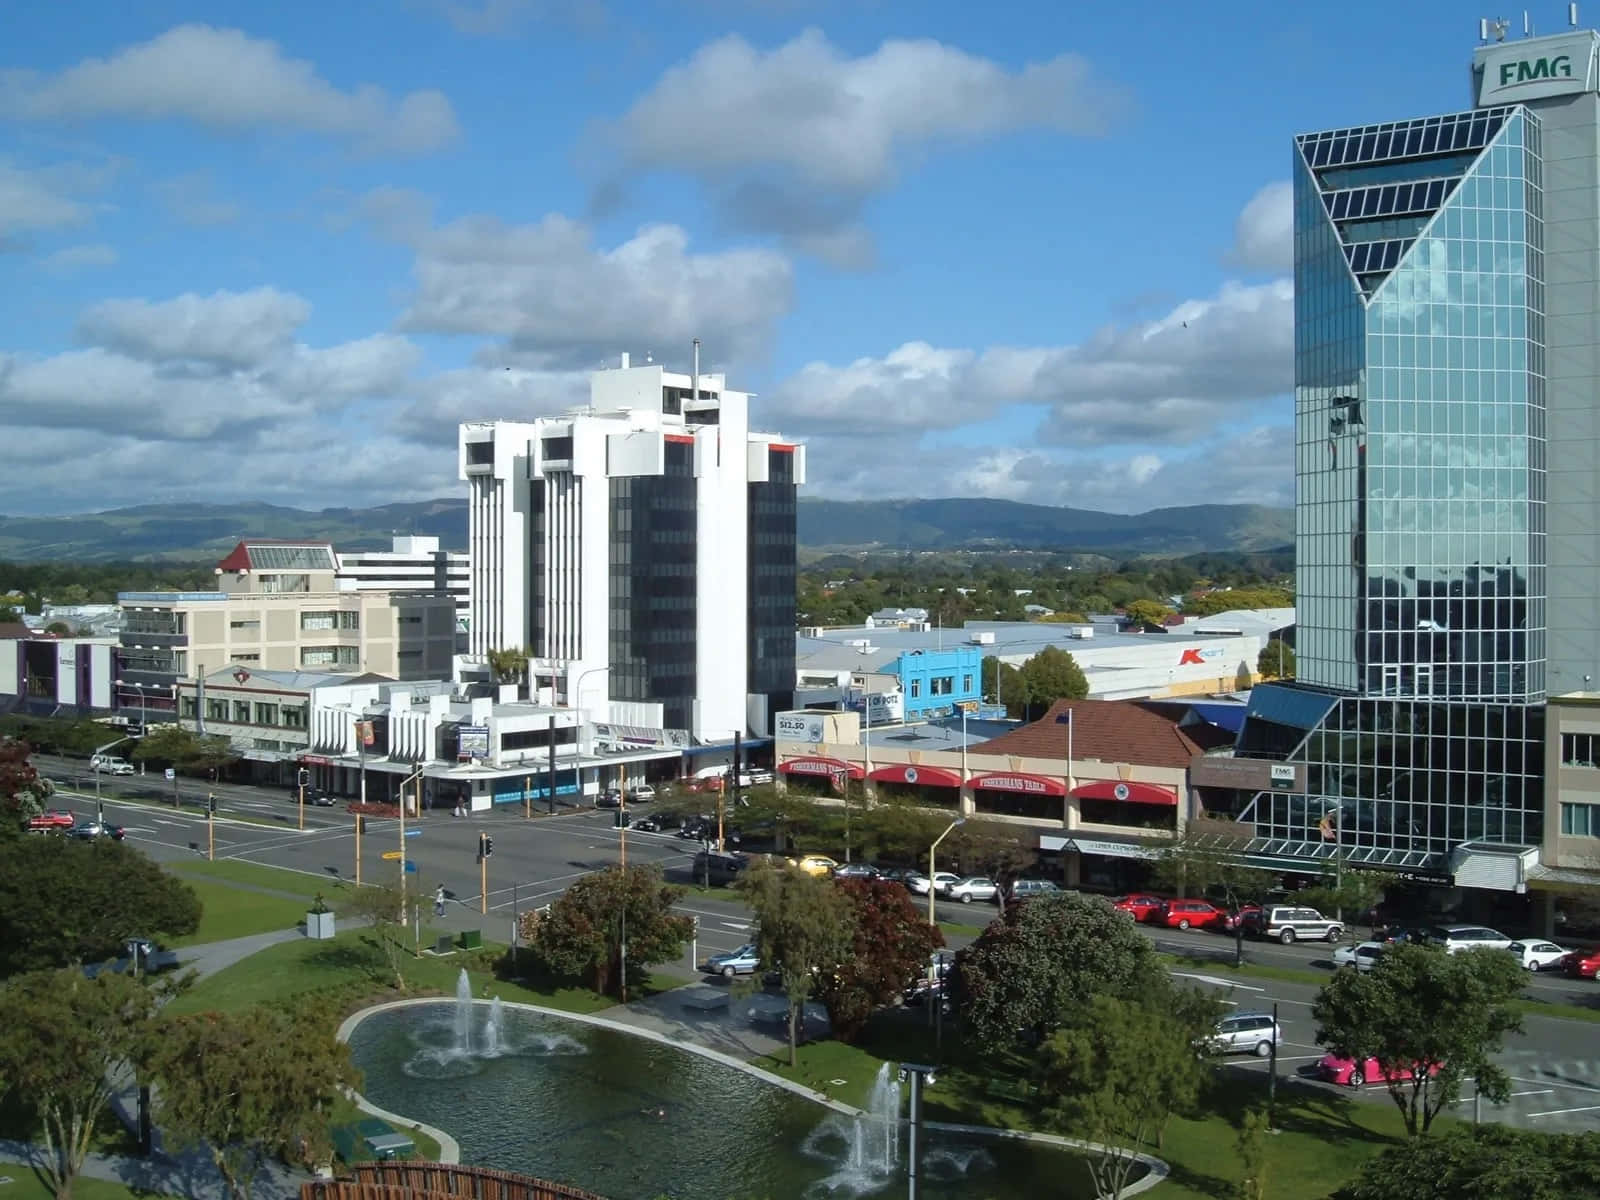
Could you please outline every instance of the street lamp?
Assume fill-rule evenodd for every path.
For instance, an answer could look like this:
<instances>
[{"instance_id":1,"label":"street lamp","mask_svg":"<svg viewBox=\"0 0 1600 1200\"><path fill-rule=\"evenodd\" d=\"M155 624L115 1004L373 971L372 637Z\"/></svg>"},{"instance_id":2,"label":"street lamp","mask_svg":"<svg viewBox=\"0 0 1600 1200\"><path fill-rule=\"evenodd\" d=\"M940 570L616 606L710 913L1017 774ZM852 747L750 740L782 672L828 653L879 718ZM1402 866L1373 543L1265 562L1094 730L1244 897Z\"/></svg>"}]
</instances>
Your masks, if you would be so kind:
<instances>
[{"instance_id":1,"label":"street lamp","mask_svg":"<svg viewBox=\"0 0 1600 1200\"><path fill-rule=\"evenodd\" d=\"M929 849L928 894L928 917L930 925L937 925L935 906L936 895L935 880L935 852L942 841L956 828L966 823L966 817L958 817L948 825L944 831L935 839Z\"/></svg>"}]
</instances>

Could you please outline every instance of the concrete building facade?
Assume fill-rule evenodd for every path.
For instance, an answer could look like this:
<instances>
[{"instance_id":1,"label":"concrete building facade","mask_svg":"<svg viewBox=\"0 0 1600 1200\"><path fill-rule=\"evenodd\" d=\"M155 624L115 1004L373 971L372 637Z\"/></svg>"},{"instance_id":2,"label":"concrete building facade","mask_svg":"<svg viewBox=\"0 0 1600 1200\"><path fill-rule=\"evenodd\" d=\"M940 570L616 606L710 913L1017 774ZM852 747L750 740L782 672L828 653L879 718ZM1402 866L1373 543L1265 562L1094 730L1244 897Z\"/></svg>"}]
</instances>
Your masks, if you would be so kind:
<instances>
[{"instance_id":1,"label":"concrete building facade","mask_svg":"<svg viewBox=\"0 0 1600 1200\"><path fill-rule=\"evenodd\" d=\"M439 537L408 535L396 535L389 551L363 550L336 552L336 579L339 590L394 593L415 592L449 594L454 600L458 627L465 629L471 613L470 564L466 552L441 549Z\"/></svg>"}]
</instances>

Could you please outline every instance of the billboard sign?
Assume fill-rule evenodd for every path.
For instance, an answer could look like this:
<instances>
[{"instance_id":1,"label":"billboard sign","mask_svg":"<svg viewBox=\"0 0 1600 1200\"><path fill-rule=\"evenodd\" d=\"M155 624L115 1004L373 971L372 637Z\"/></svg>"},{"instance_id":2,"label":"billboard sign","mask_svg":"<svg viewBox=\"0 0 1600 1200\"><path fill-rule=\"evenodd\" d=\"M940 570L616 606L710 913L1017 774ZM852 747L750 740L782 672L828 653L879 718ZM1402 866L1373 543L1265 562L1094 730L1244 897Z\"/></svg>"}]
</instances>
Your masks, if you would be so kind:
<instances>
[{"instance_id":1,"label":"billboard sign","mask_svg":"<svg viewBox=\"0 0 1600 1200\"><path fill-rule=\"evenodd\" d=\"M1272 791L1296 791L1296 770L1293 764L1273 764L1270 770L1270 785Z\"/></svg>"},{"instance_id":2,"label":"billboard sign","mask_svg":"<svg viewBox=\"0 0 1600 1200\"><path fill-rule=\"evenodd\" d=\"M868 693L853 689L849 696L849 705L852 710L865 715L868 726L903 722L903 694L898 691Z\"/></svg>"},{"instance_id":3,"label":"billboard sign","mask_svg":"<svg viewBox=\"0 0 1600 1200\"><path fill-rule=\"evenodd\" d=\"M1480 49L1475 57L1479 72L1477 104L1481 107L1591 91L1595 89L1595 33L1586 31L1558 37L1541 38L1530 41L1502 43Z\"/></svg>"},{"instance_id":4,"label":"billboard sign","mask_svg":"<svg viewBox=\"0 0 1600 1200\"><path fill-rule=\"evenodd\" d=\"M458 729L458 759L487 759L489 755L489 727L485 725L460 725Z\"/></svg>"},{"instance_id":5,"label":"billboard sign","mask_svg":"<svg viewBox=\"0 0 1600 1200\"><path fill-rule=\"evenodd\" d=\"M778 714L775 723L775 733L777 740L815 744L820 744L825 738L826 719L823 715L802 711L793 711Z\"/></svg>"}]
</instances>

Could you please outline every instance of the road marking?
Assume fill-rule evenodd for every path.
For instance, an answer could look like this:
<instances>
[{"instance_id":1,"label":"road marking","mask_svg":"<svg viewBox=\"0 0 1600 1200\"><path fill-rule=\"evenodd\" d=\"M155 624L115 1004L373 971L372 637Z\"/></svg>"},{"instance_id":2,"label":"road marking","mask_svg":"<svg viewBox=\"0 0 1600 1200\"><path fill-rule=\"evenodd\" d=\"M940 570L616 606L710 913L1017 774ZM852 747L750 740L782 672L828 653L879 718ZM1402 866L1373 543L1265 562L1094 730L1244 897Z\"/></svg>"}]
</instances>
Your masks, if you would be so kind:
<instances>
[{"instance_id":1,"label":"road marking","mask_svg":"<svg viewBox=\"0 0 1600 1200\"><path fill-rule=\"evenodd\" d=\"M753 928L749 922L733 922L725 920L721 923L726 927L735 931L746 932Z\"/></svg>"},{"instance_id":2,"label":"road marking","mask_svg":"<svg viewBox=\"0 0 1600 1200\"><path fill-rule=\"evenodd\" d=\"M1170 973L1175 977L1190 979L1215 986L1260 993L1265 992L1265 988L1241 984L1212 976L1175 971Z\"/></svg>"},{"instance_id":3,"label":"road marking","mask_svg":"<svg viewBox=\"0 0 1600 1200\"><path fill-rule=\"evenodd\" d=\"M1555 1115L1565 1115L1593 1111L1600 1111L1600 1105L1591 1105L1564 1109L1535 1112L1525 1114L1529 1119Z\"/></svg>"},{"instance_id":4,"label":"road marking","mask_svg":"<svg viewBox=\"0 0 1600 1200\"><path fill-rule=\"evenodd\" d=\"M1540 1084L1546 1084L1554 1082L1558 1087L1563 1089L1600 1094L1600 1088L1579 1084L1564 1082L1561 1077L1552 1078L1530 1079L1519 1077L1510 1077L1516 1082L1520 1082Z\"/></svg>"}]
</instances>

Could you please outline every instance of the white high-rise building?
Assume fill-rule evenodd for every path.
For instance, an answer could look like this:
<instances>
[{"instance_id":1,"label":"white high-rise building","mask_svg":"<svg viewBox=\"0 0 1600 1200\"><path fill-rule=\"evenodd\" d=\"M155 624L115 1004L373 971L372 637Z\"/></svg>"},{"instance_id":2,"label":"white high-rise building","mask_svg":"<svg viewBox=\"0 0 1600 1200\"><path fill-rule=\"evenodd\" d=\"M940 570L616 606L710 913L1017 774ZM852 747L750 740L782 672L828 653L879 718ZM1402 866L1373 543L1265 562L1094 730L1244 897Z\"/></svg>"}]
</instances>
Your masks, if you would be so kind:
<instances>
[{"instance_id":1,"label":"white high-rise building","mask_svg":"<svg viewBox=\"0 0 1600 1200\"><path fill-rule=\"evenodd\" d=\"M470 618L470 575L468 557L464 552L442 550L438 536L393 536L390 551L364 550L337 552L337 585L340 590L396 592L411 591L447 593L455 599L457 620L463 624Z\"/></svg>"},{"instance_id":2,"label":"white high-rise building","mask_svg":"<svg viewBox=\"0 0 1600 1200\"><path fill-rule=\"evenodd\" d=\"M727 389L722 375L676 374L659 365L631 366L625 354L620 367L592 375L590 406L553 419L468 422L460 427L459 466L470 496L471 654L524 646L531 653L534 685L554 701L579 706L596 722L705 743L748 732L767 734L774 714L791 706L794 683L796 489L805 479L805 447L748 428L749 394Z\"/></svg>"}]
</instances>

